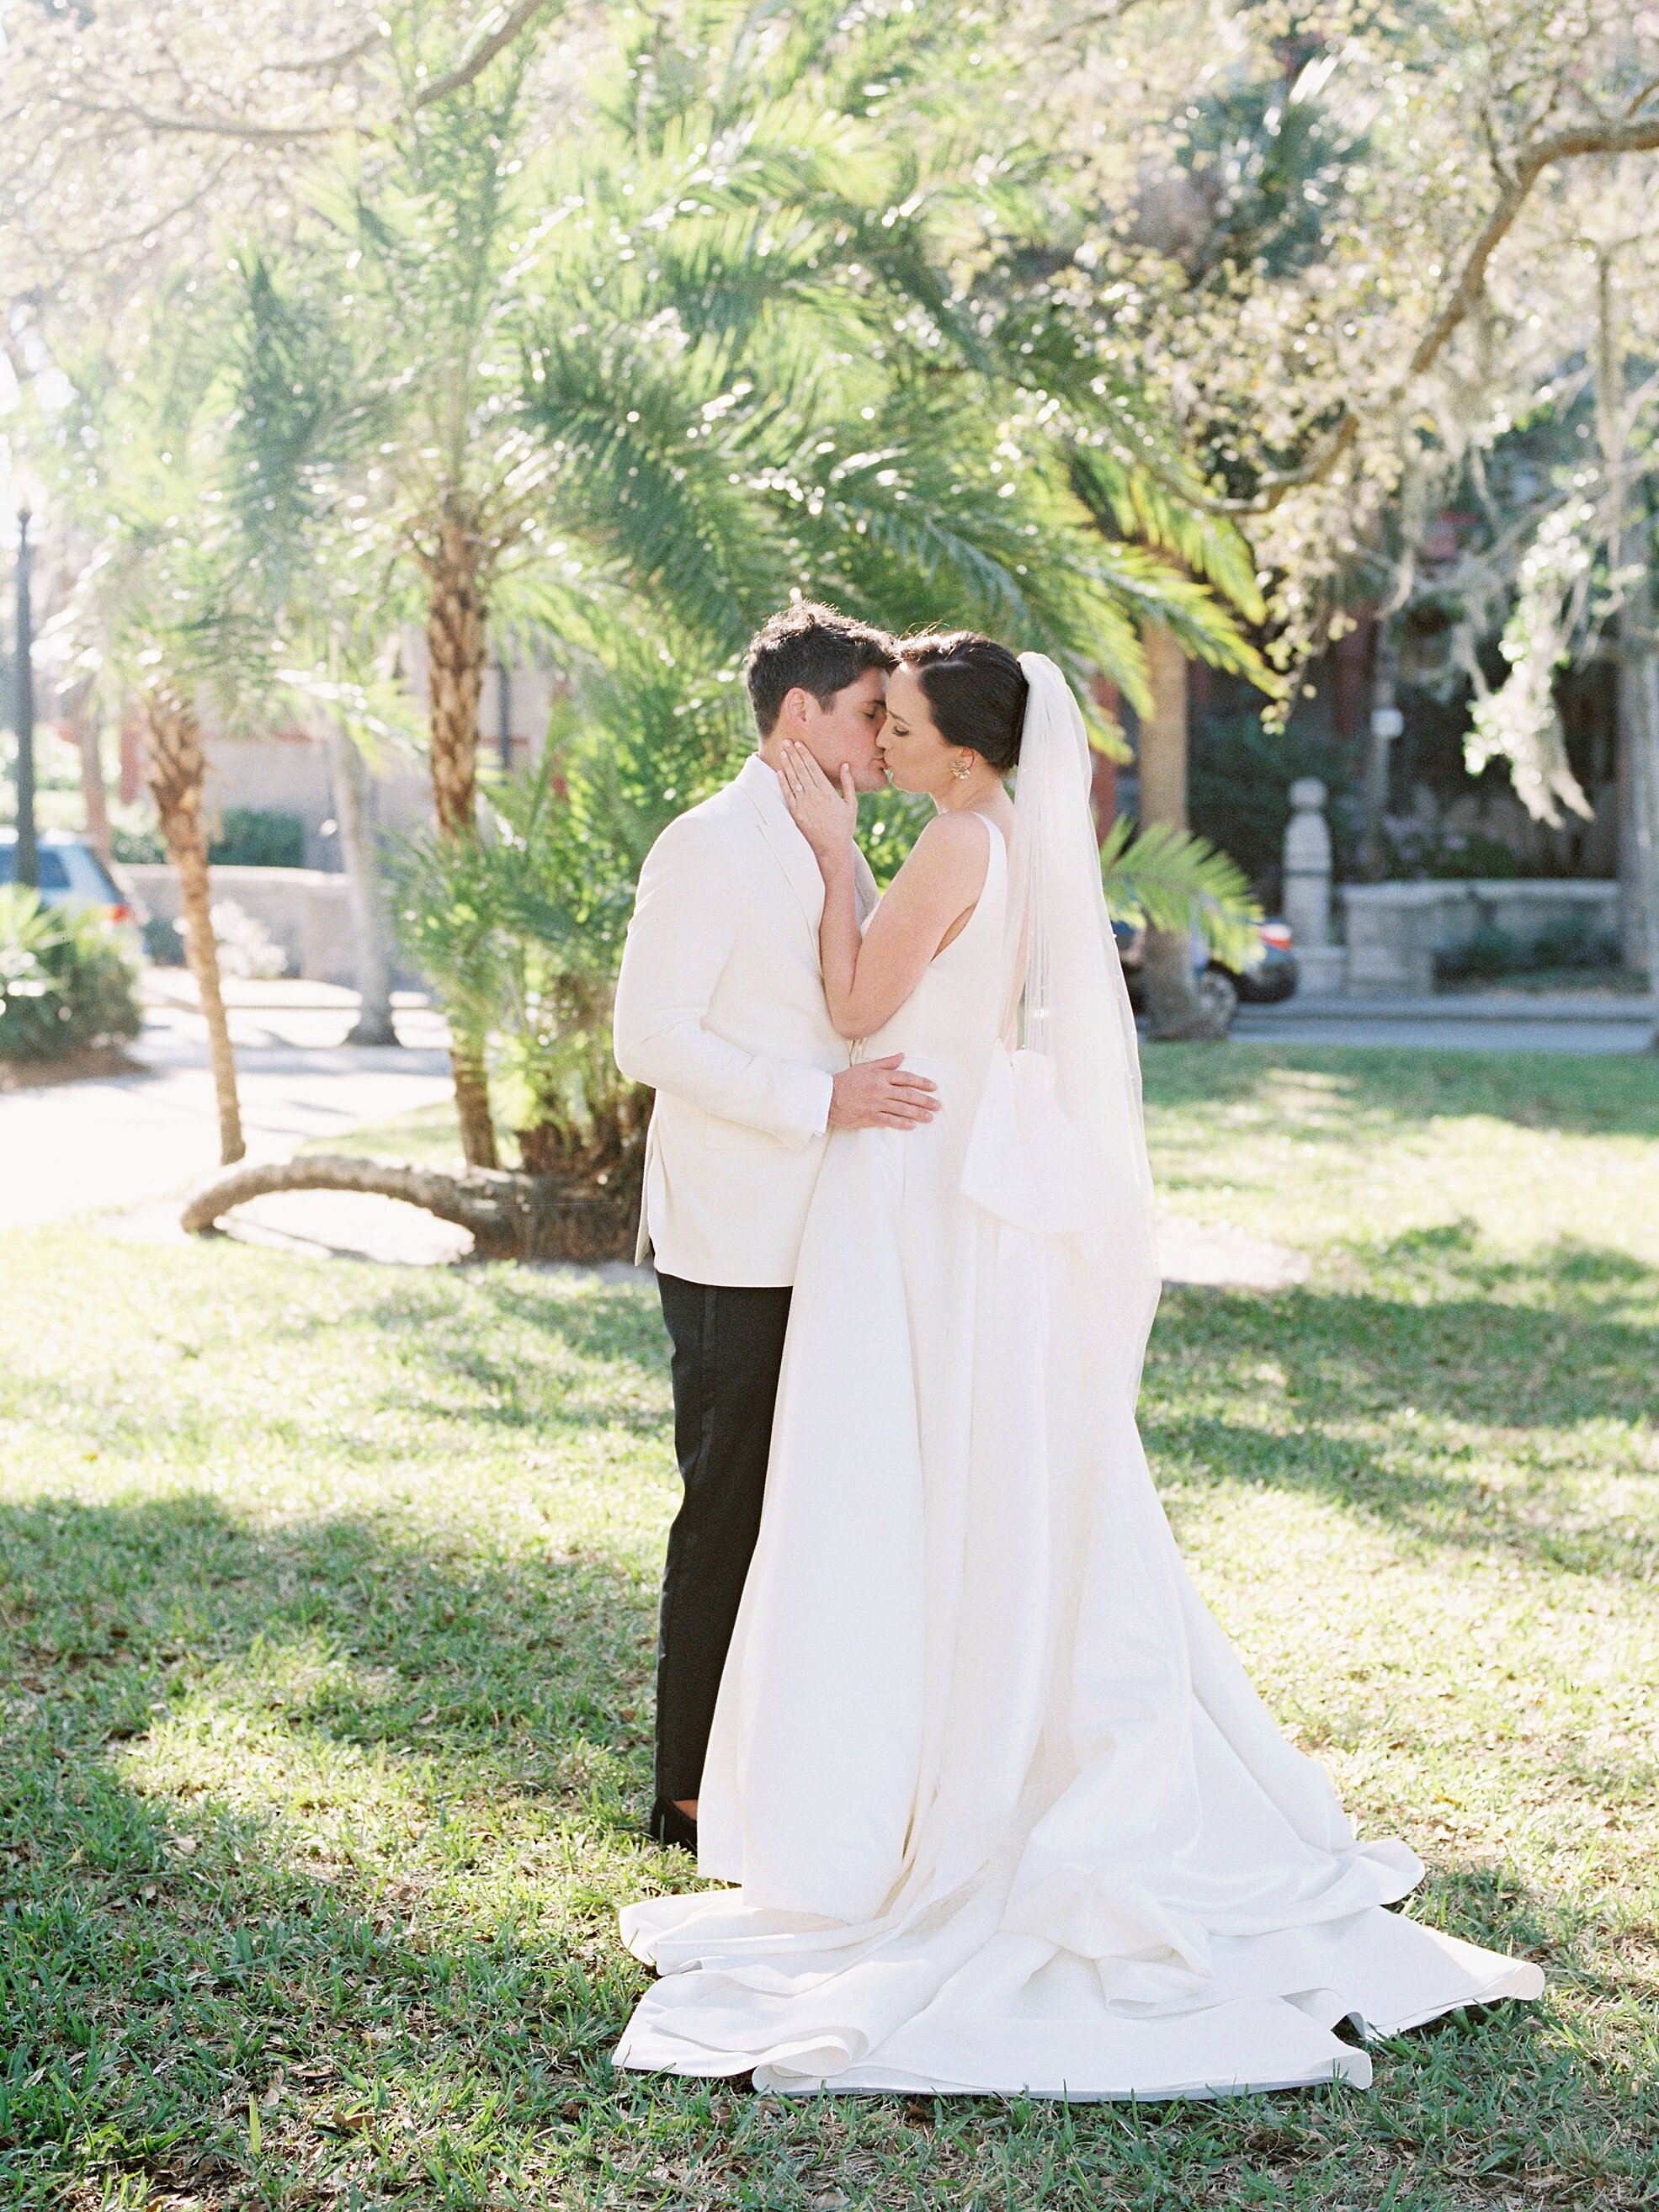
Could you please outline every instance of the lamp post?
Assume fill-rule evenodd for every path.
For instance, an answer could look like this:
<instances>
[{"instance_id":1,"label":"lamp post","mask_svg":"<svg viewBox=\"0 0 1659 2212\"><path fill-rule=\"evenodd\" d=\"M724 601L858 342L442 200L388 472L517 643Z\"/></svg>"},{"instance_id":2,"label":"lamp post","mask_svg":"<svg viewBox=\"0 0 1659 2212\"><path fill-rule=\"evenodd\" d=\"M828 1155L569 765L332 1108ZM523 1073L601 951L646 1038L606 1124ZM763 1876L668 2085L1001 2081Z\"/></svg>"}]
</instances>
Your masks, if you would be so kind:
<instances>
[{"instance_id":1,"label":"lamp post","mask_svg":"<svg viewBox=\"0 0 1659 2212\"><path fill-rule=\"evenodd\" d=\"M16 738L16 841L15 858L15 880L19 886L38 888L39 867L35 819L34 732L35 720L32 663L32 617L30 591L29 508L25 505L18 512L18 547L15 576L16 603L14 723Z\"/></svg>"}]
</instances>

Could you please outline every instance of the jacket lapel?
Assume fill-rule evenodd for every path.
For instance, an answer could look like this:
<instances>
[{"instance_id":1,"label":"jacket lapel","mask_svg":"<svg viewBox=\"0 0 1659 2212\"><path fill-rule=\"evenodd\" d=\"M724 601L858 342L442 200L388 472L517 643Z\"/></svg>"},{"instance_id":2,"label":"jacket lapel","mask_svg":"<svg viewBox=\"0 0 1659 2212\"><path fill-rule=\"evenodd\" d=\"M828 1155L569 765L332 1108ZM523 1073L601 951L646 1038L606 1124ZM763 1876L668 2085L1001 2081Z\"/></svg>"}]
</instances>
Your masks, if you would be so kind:
<instances>
[{"instance_id":1,"label":"jacket lapel","mask_svg":"<svg viewBox=\"0 0 1659 2212\"><path fill-rule=\"evenodd\" d=\"M811 939L815 958L823 900L823 881L812 850L790 817L773 770L755 756L747 762L736 780L736 788L743 793L799 905Z\"/></svg>"}]
</instances>

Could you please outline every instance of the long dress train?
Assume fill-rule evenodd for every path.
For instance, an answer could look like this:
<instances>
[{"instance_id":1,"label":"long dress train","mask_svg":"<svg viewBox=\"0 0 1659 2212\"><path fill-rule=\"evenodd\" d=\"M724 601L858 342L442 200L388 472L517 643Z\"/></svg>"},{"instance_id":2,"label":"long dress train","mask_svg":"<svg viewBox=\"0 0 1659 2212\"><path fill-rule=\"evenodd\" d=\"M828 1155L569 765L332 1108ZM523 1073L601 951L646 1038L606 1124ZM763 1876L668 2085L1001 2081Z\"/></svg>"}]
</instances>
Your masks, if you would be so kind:
<instances>
[{"instance_id":1,"label":"long dress train","mask_svg":"<svg viewBox=\"0 0 1659 2212\"><path fill-rule=\"evenodd\" d=\"M927 1129L832 1135L800 1254L760 1536L725 1673L700 1800L701 1871L740 1887L651 1899L624 1910L624 1940L661 1975L635 2011L615 2057L622 2066L705 2075L746 2071L771 2091L942 2091L1158 2098L1371 2078L1365 2051L1332 2033L1344 2018L1386 2035L1467 2002L1538 1993L1541 1974L1386 1911L1423 1872L1402 1843L1356 1840L1321 1769L1282 1738L1184 1571L1148 1474L1133 1419L1133 1377L1103 1394L1087 1364L1115 1357L1092 1324L1075 1242L1020 1224L995 1200L997 1148L1044 1143L1001 1042L998 957L1009 875L1003 839L992 824L988 875L973 917L867 1052L896 1052L939 1085L943 1110Z\"/></svg>"}]
</instances>

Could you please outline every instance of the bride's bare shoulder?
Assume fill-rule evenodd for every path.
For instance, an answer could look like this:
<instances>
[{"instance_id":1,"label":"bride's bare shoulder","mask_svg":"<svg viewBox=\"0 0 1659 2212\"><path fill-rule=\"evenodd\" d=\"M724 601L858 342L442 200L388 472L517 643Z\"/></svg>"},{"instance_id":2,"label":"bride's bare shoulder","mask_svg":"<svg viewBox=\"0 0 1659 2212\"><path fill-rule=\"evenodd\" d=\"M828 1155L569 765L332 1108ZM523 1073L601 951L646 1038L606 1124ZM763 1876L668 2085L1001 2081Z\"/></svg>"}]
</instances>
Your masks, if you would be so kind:
<instances>
[{"instance_id":1,"label":"bride's bare shoulder","mask_svg":"<svg viewBox=\"0 0 1659 2212\"><path fill-rule=\"evenodd\" d=\"M894 884L908 873L913 888L921 894L977 898L988 870L991 842L988 824L975 811L964 811L936 815L921 833Z\"/></svg>"},{"instance_id":2,"label":"bride's bare shoulder","mask_svg":"<svg viewBox=\"0 0 1659 2212\"><path fill-rule=\"evenodd\" d=\"M928 874L957 873L964 869L983 874L991 842L978 814L966 811L938 814L923 830L904 865Z\"/></svg>"}]
</instances>

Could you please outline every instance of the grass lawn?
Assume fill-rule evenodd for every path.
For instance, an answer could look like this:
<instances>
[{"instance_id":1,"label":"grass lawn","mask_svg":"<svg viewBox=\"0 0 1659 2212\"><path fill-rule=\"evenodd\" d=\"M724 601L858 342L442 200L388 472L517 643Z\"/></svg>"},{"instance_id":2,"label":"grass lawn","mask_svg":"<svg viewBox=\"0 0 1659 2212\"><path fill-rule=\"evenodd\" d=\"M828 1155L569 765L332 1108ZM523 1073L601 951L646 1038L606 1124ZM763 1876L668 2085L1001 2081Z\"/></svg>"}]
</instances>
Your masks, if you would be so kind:
<instances>
[{"instance_id":1,"label":"grass lawn","mask_svg":"<svg viewBox=\"0 0 1659 2212\"><path fill-rule=\"evenodd\" d=\"M1246 1044L1157 1051L1147 1079L1164 1202L1308 1249L1310 1279L1285 1292L1170 1291L1155 1330L1142 1410L1155 1468L1194 1571L1285 1724L1322 1756L1364 1827L1404 1835L1430 1863L1424 1917L1547 1964L1547 1999L1442 2023L1381 2047L1376 2087L1145 2109L884 2099L799 2103L611 2073L606 2054L643 1978L615 1937L617 1905L686 1871L645 1845L654 1577L674 1496L664 1340L646 1293L502 1266L404 1272L221 1243L182 1249L114 1241L95 1222L0 1237L0 2202L12 2208L292 2206L905 2208L1317 2207L1343 2212L1547 2206L1609 2212L1659 2203L1659 1746L1653 1729L1659 1667L1659 1061L1291 1051ZM430 1116L413 1139L432 1158L449 1139Z\"/></svg>"}]
</instances>

